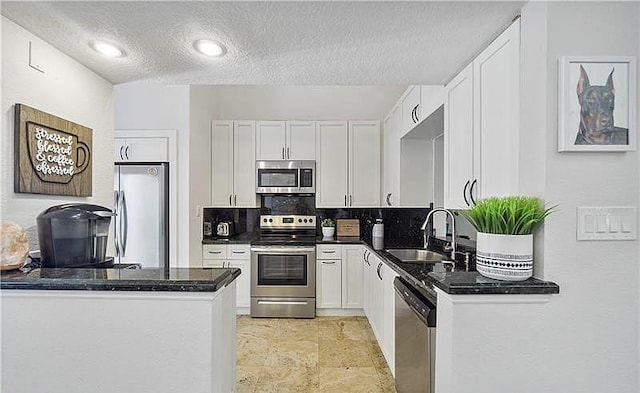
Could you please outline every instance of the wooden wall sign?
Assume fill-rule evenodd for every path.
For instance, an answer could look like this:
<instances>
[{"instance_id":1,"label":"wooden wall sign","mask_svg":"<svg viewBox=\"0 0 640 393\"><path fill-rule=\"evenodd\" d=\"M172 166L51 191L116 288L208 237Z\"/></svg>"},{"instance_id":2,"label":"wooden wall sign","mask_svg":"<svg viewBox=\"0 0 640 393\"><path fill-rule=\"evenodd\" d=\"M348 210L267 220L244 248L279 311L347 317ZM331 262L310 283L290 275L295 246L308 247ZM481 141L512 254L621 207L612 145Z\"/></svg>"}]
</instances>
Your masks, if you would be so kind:
<instances>
[{"instance_id":1,"label":"wooden wall sign","mask_svg":"<svg viewBox=\"0 0 640 393\"><path fill-rule=\"evenodd\" d=\"M15 104L15 129L14 192L55 195L80 196L92 196L92 133L91 129L22 104Z\"/></svg>"}]
</instances>

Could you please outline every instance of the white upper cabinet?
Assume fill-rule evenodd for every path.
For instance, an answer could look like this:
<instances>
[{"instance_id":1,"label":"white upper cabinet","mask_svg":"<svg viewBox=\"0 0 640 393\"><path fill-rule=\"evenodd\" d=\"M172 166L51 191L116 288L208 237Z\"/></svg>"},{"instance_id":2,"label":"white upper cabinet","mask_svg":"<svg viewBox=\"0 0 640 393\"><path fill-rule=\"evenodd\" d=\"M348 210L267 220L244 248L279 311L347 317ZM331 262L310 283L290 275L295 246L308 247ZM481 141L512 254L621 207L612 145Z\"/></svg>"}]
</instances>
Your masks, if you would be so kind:
<instances>
[{"instance_id":1,"label":"white upper cabinet","mask_svg":"<svg viewBox=\"0 0 640 393\"><path fill-rule=\"evenodd\" d=\"M124 138L116 137L115 140L114 162L165 162L169 161L168 154L168 138L160 137Z\"/></svg>"},{"instance_id":2,"label":"white upper cabinet","mask_svg":"<svg viewBox=\"0 0 640 393\"><path fill-rule=\"evenodd\" d=\"M282 160L286 159L286 125L285 121L258 121L256 124L256 160Z\"/></svg>"},{"instance_id":3,"label":"white upper cabinet","mask_svg":"<svg viewBox=\"0 0 640 393\"><path fill-rule=\"evenodd\" d=\"M384 122L383 137L383 173L382 175L383 181L381 198L382 206L399 206L400 202L400 153L401 147L399 133L402 113L399 105L395 105Z\"/></svg>"},{"instance_id":4,"label":"white upper cabinet","mask_svg":"<svg viewBox=\"0 0 640 393\"><path fill-rule=\"evenodd\" d=\"M445 87L444 156L444 205L450 208L465 208L469 206L469 187L473 177L473 160L474 156L473 125L473 68L471 63Z\"/></svg>"},{"instance_id":5,"label":"white upper cabinet","mask_svg":"<svg viewBox=\"0 0 640 393\"><path fill-rule=\"evenodd\" d=\"M474 76L474 111L474 147L474 175L476 183L472 195L474 199L517 194L519 189L519 101L520 49L520 20L518 19L483 51L473 62Z\"/></svg>"},{"instance_id":6,"label":"white upper cabinet","mask_svg":"<svg viewBox=\"0 0 640 393\"><path fill-rule=\"evenodd\" d=\"M233 205L237 207L244 207L249 208L257 206L256 197L256 189L255 144L255 122L251 121L234 121L233 148Z\"/></svg>"},{"instance_id":7,"label":"white upper cabinet","mask_svg":"<svg viewBox=\"0 0 640 393\"><path fill-rule=\"evenodd\" d=\"M257 207L255 188L255 121L213 121L212 126L212 207Z\"/></svg>"},{"instance_id":8,"label":"white upper cabinet","mask_svg":"<svg viewBox=\"0 0 640 393\"><path fill-rule=\"evenodd\" d=\"M286 158L292 160L316 160L316 125L314 121L288 121L286 124Z\"/></svg>"},{"instance_id":9,"label":"white upper cabinet","mask_svg":"<svg viewBox=\"0 0 640 393\"><path fill-rule=\"evenodd\" d=\"M316 140L315 136L316 130L315 122L311 121L258 121L256 125L256 160L315 160L315 156L316 150L315 146Z\"/></svg>"},{"instance_id":10,"label":"white upper cabinet","mask_svg":"<svg viewBox=\"0 0 640 393\"><path fill-rule=\"evenodd\" d=\"M420 104L420 86L410 86L405 93L402 99L401 108L402 106L402 130L401 135L403 135L413 128L413 127L420 122L418 115Z\"/></svg>"},{"instance_id":11,"label":"white upper cabinet","mask_svg":"<svg viewBox=\"0 0 640 393\"><path fill-rule=\"evenodd\" d=\"M348 205L354 207L378 207L380 204L380 124L376 121L354 121L349 123L349 190Z\"/></svg>"},{"instance_id":12,"label":"white upper cabinet","mask_svg":"<svg viewBox=\"0 0 640 393\"><path fill-rule=\"evenodd\" d=\"M495 40L466 68L447 85L445 91L445 179L444 198L445 206L449 208L466 208L480 198L517 194L519 189L518 169L519 165L519 93L520 47L520 21L517 20Z\"/></svg>"},{"instance_id":13,"label":"white upper cabinet","mask_svg":"<svg viewBox=\"0 0 640 393\"><path fill-rule=\"evenodd\" d=\"M328 208L343 207L347 206L348 182L348 150L347 146L348 142L348 133L347 122L343 121L317 121L316 144L316 155L317 159L316 168L316 203L317 207L324 207Z\"/></svg>"},{"instance_id":14,"label":"white upper cabinet","mask_svg":"<svg viewBox=\"0 0 640 393\"><path fill-rule=\"evenodd\" d=\"M380 126L378 121L364 121L342 122L321 121L317 122L316 147L316 155L317 159L316 172L317 187L316 192L316 206L323 208L352 207L378 207L380 202Z\"/></svg>"},{"instance_id":15,"label":"white upper cabinet","mask_svg":"<svg viewBox=\"0 0 640 393\"><path fill-rule=\"evenodd\" d=\"M232 206L233 184L233 121L214 121L212 124L211 144L212 174L212 206L217 207L227 207Z\"/></svg>"}]
</instances>

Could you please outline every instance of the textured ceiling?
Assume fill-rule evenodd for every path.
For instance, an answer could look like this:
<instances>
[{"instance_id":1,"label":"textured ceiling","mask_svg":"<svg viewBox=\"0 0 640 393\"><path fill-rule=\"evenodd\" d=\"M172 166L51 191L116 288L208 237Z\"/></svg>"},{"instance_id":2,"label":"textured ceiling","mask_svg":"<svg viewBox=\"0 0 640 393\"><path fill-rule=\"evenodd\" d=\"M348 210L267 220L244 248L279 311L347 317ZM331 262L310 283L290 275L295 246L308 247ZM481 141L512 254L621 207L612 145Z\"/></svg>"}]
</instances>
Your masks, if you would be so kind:
<instances>
[{"instance_id":1,"label":"textured ceiling","mask_svg":"<svg viewBox=\"0 0 640 393\"><path fill-rule=\"evenodd\" d=\"M140 1L118 2L23 2L1 1L2 14L114 83L144 80L174 84L375 85L443 84L506 27L522 6L523 2L430 2L227 2L207 1L150 2ZM216 38L227 46L228 54L222 59L208 59L193 52L192 42L201 38ZM129 54L124 59L105 59L91 50L87 43L96 38L118 43Z\"/></svg>"}]
</instances>

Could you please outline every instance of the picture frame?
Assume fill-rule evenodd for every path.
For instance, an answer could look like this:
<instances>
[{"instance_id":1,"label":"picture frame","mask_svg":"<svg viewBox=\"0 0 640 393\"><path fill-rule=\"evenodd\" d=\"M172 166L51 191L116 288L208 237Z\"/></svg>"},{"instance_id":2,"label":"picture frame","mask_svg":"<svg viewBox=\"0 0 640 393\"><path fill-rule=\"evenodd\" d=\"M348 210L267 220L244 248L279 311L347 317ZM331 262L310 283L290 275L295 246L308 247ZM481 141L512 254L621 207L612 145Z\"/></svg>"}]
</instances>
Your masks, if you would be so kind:
<instances>
[{"instance_id":1,"label":"picture frame","mask_svg":"<svg viewBox=\"0 0 640 393\"><path fill-rule=\"evenodd\" d=\"M558 152L616 152L633 151L637 150L636 93L636 58L632 56L564 56L559 59Z\"/></svg>"}]
</instances>

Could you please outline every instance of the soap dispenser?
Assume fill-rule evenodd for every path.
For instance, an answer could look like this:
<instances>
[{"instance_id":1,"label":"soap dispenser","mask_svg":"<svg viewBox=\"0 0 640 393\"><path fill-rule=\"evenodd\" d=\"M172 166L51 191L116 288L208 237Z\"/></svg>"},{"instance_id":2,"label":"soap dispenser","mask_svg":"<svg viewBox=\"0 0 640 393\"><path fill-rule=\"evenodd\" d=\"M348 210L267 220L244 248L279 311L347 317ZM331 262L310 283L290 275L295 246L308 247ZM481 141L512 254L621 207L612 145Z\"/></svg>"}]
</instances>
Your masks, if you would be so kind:
<instances>
[{"instance_id":1,"label":"soap dispenser","mask_svg":"<svg viewBox=\"0 0 640 393\"><path fill-rule=\"evenodd\" d=\"M384 226L382 218L378 218L375 223L373 227L372 234L372 242L374 250L382 250L384 247Z\"/></svg>"}]
</instances>

